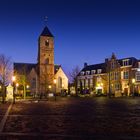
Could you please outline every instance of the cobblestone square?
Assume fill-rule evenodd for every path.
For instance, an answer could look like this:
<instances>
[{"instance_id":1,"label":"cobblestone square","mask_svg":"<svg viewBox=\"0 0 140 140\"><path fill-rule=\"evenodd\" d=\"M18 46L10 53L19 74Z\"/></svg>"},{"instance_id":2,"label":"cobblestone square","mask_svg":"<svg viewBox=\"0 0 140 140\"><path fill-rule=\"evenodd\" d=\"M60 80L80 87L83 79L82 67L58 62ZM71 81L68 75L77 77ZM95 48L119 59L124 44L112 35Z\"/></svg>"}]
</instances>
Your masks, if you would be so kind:
<instances>
[{"instance_id":1,"label":"cobblestone square","mask_svg":"<svg viewBox=\"0 0 140 140\"><path fill-rule=\"evenodd\" d=\"M74 140L83 139L126 139L140 139L140 98L112 98L110 99L102 97L96 98L58 98L57 101L48 101L32 102L28 101L20 102L16 102L12 107L9 113L2 133L1 134L1 139L58 139L56 140L63 139L70 139ZM2 106L0 107L5 110L7 105Z\"/></svg>"}]
</instances>

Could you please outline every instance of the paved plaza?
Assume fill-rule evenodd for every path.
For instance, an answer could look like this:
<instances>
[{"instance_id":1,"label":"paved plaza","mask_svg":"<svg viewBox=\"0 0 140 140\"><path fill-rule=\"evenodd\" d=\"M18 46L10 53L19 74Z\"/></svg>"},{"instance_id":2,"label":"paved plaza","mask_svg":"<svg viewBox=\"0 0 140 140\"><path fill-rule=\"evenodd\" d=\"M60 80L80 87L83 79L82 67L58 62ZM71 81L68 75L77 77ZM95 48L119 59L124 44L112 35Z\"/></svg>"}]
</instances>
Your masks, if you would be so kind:
<instances>
[{"instance_id":1,"label":"paved plaza","mask_svg":"<svg viewBox=\"0 0 140 140\"><path fill-rule=\"evenodd\" d=\"M42 101L36 102L38 101L24 101L20 102L19 100L16 104L12 105L9 111L7 116L6 121L0 133L0 140L7 139L15 140L22 139L36 139L59 140L80 140L109 139L113 139L115 140L120 139L125 140L134 139L140 139L140 97L134 98L131 97L127 98L112 98L110 99L106 97L88 98L75 98L69 97L67 98L57 98L56 102L55 100ZM2 125L3 119L7 110L10 104L0 104L0 120Z\"/></svg>"}]
</instances>

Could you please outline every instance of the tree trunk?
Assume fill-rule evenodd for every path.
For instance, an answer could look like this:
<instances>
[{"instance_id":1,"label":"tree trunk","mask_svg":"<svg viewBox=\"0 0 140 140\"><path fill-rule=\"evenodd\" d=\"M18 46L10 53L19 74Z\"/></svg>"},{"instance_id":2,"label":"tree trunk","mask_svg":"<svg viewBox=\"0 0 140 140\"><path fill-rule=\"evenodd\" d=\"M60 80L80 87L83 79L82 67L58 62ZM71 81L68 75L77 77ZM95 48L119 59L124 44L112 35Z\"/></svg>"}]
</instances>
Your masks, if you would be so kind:
<instances>
[{"instance_id":1,"label":"tree trunk","mask_svg":"<svg viewBox=\"0 0 140 140\"><path fill-rule=\"evenodd\" d=\"M6 86L2 85L2 102L4 105L5 101L6 93L5 87Z\"/></svg>"}]
</instances>

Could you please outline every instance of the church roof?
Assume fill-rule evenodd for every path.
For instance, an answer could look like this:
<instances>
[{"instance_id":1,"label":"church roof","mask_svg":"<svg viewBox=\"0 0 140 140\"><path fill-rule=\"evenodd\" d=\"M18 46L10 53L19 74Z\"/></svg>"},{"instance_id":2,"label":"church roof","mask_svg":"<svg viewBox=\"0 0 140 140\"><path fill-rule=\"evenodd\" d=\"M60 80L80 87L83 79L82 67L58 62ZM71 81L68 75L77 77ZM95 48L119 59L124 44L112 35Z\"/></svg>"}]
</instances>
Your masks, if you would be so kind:
<instances>
[{"instance_id":1,"label":"church roof","mask_svg":"<svg viewBox=\"0 0 140 140\"><path fill-rule=\"evenodd\" d=\"M36 69L36 64L30 63L14 63L14 71L20 74L29 74L33 68Z\"/></svg>"},{"instance_id":2,"label":"church roof","mask_svg":"<svg viewBox=\"0 0 140 140\"><path fill-rule=\"evenodd\" d=\"M43 29L43 30L40 36L43 36L54 37L50 31L47 26Z\"/></svg>"}]
</instances>

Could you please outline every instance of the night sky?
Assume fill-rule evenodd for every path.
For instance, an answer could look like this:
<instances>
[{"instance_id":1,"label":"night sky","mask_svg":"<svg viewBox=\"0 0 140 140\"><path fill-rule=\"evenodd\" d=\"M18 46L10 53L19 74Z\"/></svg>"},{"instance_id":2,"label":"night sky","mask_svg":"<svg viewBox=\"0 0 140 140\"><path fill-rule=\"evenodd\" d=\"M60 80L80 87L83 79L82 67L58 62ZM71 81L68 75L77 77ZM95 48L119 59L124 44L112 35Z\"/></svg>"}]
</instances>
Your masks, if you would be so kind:
<instances>
[{"instance_id":1,"label":"night sky","mask_svg":"<svg viewBox=\"0 0 140 140\"><path fill-rule=\"evenodd\" d=\"M77 65L82 67L84 62L86 62L89 64L93 64L103 62L105 58L110 56L112 52L116 53L117 57L120 58L129 57L133 56L140 59L140 4L139 0L73 0L0 0L0 53L4 53L6 55L11 57L12 61L19 62L23 62L36 63L37 60L38 38L45 25L44 18L46 15L48 18L47 25L55 37L55 63L62 65L67 74L71 69Z\"/></svg>"}]
</instances>

